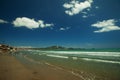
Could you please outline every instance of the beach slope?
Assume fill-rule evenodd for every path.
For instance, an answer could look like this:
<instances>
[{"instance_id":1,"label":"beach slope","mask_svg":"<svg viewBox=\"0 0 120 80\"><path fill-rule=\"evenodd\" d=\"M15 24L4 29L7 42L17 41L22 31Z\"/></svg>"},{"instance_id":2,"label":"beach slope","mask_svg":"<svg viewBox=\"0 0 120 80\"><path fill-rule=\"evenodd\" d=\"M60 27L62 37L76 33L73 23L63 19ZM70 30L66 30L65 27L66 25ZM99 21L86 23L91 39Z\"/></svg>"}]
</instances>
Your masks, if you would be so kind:
<instances>
[{"instance_id":1,"label":"beach slope","mask_svg":"<svg viewBox=\"0 0 120 80\"><path fill-rule=\"evenodd\" d=\"M62 70L57 69L51 66L44 64L37 64L33 62L30 64L24 64L24 62L22 62L19 60L14 56L4 55L0 55L0 80L82 80L82 79L76 76L69 72Z\"/></svg>"},{"instance_id":2,"label":"beach slope","mask_svg":"<svg viewBox=\"0 0 120 80\"><path fill-rule=\"evenodd\" d=\"M31 70L29 70L22 64L14 57L12 56L0 55L0 80L31 80L31 75L32 75L30 71Z\"/></svg>"}]
</instances>

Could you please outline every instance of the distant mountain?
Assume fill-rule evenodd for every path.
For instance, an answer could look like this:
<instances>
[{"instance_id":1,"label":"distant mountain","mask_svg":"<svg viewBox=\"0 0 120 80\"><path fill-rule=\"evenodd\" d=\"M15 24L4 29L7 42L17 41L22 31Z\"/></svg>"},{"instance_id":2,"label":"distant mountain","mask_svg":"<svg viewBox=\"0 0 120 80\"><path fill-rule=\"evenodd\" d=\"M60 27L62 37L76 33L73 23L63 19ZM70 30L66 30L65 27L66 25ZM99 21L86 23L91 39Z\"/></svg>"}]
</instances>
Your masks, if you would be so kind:
<instances>
[{"instance_id":1,"label":"distant mountain","mask_svg":"<svg viewBox=\"0 0 120 80\"><path fill-rule=\"evenodd\" d=\"M29 49L36 50L65 50L78 51L89 51L93 52L91 51L100 52L120 52L120 48L99 48L101 49L93 48L88 48L90 49L86 48L71 48L73 47L68 48L60 46L48 46L50 47L40 48L20 48L23 50Z\"/></svg>"},{"instance_id":2,"label":"distant mountain","mask_svg":"<svg viewBox=\"0 0 120 80\"><path fill-rule=\"evenodd\" d=\"M46 49L67 49L65 47L59 46L51 46L49 47L44 48Z\"/></svg>"}]
</instances>

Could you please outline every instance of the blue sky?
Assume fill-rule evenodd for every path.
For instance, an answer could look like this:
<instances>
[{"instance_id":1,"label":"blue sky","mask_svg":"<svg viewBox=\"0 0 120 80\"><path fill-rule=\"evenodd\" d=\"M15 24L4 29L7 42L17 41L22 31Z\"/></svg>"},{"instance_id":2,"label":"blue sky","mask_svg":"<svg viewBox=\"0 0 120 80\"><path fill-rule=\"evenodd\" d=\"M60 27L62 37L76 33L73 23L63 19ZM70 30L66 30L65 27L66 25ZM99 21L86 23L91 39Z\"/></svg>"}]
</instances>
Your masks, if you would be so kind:
<instances>
[{"instance_id":1,"label":"blue sky","mask_svg":"<svg viewBox=\"0 0 120 80\"><path fill-rule=\"evenodd\" d=\"M4 0L0 0L0 43L6 43L10 45L17 46L23 46L40 47L44 47L54 45L59 45L67 47L71 47L90 48L119 48L120 46L120 14L120 9L119 11L120 4L120 0L51 0Z\"/></svg>"}]
</instances>

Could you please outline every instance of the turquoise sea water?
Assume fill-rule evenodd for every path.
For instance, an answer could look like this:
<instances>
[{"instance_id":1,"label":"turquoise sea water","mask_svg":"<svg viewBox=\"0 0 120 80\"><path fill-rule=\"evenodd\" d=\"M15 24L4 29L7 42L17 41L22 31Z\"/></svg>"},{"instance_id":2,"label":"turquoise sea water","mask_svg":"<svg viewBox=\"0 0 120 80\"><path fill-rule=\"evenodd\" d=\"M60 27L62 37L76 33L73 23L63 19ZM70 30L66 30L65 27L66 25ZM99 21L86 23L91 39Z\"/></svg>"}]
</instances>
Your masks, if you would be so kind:
<instances>
[{"instance_id":1,"label":"turquoise sea water","mask_svg":"<svg viewBox=\"0 0 120 80\"><path fill-rule=\"evenodd\" d=\"M23 51L17 52L20 54L17 56L22 55L26 55L27 57L32 59L36 61L44 62L60 67L69 71L73 70L76 73L80 75L82 75L83 79L86 80L120 80L120 52L96 52L92 51L94 52L78 51L49 51L33 50L26 50L28 51Z\"/></svg>"}]
</instances>

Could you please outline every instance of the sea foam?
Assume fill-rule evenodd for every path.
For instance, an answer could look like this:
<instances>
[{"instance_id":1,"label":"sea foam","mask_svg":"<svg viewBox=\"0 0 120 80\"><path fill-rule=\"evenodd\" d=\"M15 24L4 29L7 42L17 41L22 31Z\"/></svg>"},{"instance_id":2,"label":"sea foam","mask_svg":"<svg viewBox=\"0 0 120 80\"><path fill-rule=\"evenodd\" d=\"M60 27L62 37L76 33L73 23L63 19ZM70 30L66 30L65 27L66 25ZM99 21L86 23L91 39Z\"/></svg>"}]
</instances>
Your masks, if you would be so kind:
<instances>
[{"instance_id":1,"label":"sea foam","mask_svg":"<svg viewBox=\"0 0 120 80\"><path fill-rule=\"evenodd\" d=\"M90 61L100 62L109 63L113 63L120 64L120 62L118 61L111 61L107 60L97 59L86 58L82 58L83 60Z\"/></svg>"},{"instance_id":2,"label":"sea foam","mask_svg":"<svg viewBox=\"0 0 120 80\"><path fill-rule=\"evenodd\" d=\"M46 51L46 53L50 53L59 54L75 54L80 55L78 54L82 55L86 55L97 56L107 56L116 57L120 57L120 52L92 52L78 51Z\"/></svg>"},{"instance_id":3,"label":"sea foam","mask_svg":"<svg viewBox=\"0 0 120 80\"><path fill-rule=\"evenodd\" d=\"M47 55L45 56L53 57L62 58L66 58L67 59L69 57L65 56L55 55Z\"/></svg>"}]
</instances>

